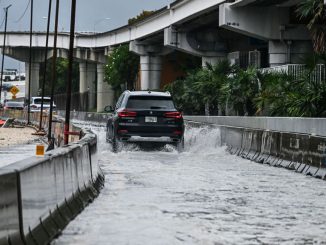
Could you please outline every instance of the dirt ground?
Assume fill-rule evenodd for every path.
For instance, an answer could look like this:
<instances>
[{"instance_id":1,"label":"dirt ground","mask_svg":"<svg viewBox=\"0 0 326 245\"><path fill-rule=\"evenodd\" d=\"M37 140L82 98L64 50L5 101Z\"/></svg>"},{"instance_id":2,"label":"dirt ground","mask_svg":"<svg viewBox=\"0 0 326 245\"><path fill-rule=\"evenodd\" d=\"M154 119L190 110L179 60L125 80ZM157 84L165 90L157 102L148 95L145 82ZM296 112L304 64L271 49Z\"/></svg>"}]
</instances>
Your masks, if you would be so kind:
<instances>
[{"instance_id":1,"label":"dirt ground","mask_svg":"<svg viewBox=\"0 0 326 245\"><path fill-rule=\"evenodd\" d=\"M39 136L32 135L35 131L34 129L27 127L23 128L0 128L0 147L5 147L13 145L24 144L28 142L29 141L39 138Z\"/></svg>"}]
</instances>

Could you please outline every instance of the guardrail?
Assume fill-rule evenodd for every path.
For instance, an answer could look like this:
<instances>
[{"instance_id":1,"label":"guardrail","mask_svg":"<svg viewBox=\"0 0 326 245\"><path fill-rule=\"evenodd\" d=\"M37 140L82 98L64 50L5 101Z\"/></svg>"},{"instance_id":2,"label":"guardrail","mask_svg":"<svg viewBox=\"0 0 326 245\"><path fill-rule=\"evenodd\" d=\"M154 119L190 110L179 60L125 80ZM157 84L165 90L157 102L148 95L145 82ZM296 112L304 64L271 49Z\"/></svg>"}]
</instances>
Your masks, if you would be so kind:
<instances>
[{"instance_id":1,"label":"guardrail","mask_svg":"<svg viewBox=\"0 0 326 245\"><path fill-rule=\"evenodd\" d=\"M98 165L97 158L97 136L90 131L84 131L84 137L79 141L57 149L50 151L43 157L32 157L5 167L0 169L0 244L46 244L59 234L62 229L90 202L97 196L104 182L104 178Z\"/></svg>"}]
</instances>

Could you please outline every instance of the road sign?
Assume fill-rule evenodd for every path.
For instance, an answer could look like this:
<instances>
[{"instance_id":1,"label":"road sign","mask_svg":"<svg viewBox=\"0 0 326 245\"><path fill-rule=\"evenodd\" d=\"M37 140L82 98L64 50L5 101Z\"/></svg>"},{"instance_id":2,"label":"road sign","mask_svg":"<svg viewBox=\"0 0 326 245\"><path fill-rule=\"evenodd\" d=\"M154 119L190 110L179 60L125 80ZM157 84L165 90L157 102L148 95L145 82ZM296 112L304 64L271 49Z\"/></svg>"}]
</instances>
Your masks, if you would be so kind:
<instances>
[{"instance_id":1,"label":"road sign","mask_svg":"<svg viewBox=\"0 0 326 245\"><path fill-rule=\"evenodd\" d=\"M15 96L20 90L15 86L13 86L10 90L11 93Z\"/></svg>"}]
</instances>

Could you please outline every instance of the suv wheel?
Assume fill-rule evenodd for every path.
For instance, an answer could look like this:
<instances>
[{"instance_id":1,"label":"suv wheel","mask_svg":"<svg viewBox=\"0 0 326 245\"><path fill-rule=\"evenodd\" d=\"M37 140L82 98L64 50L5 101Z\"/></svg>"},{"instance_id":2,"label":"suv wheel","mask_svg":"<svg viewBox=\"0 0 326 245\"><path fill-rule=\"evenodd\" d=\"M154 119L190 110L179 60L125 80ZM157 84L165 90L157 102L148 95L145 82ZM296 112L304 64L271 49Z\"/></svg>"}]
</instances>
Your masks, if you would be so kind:
<instances>
[{"instance_id":1,"label":"suv wheel","mask_svg":"<svg viewBox=\"0 0 326 245\"><path fill-rule=\"evenodd\" d=\"M118 144L117 139L114 133L111 141L112 149L112 151L115 153L117 153L118 149Z\"/></svg>"},{"instance_id":2,"label":"suv wheel","mask_svg":"<svg viewBox=\"0 0 326 245\"><path fill-rule=\"evenodd\" d=\"M182 152L184 149L184 137L182 137L182 139L177 143L176 144L176 148L178 152Z\"/></svg>"}]
</instances>

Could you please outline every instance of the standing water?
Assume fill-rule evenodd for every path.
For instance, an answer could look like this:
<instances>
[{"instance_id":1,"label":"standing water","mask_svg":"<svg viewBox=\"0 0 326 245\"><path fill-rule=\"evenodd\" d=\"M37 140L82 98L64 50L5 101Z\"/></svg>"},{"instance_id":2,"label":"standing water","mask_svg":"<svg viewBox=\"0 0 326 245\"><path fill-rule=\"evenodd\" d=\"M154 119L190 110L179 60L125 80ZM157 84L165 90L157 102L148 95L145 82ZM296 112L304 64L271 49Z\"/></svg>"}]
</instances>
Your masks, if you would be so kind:
<instances>
[{"instance_id":1,"label":"standing water","mask_svg":"<svg viewBox=\"0 0 326 245\"><path fill-rule=\"evenodd\" d=\"M91 204L73 221L69 224L62 234L53 244L189 244L310 244L326 244L326 227L324 223L326 219L326 191L325 182L287 170L251 162L229 154L225 151L225 147L220 147L219 129L203 128L187 128L185 138L185 151L179 154L172 145L150 150L131 144L118 153L112 153L110 145L105 142L104 127L92 127L99 135L99 158L106 180L105 186L98 198Z\"/></svg>"}]
</instances>

